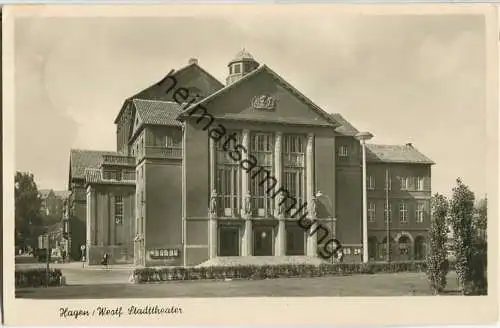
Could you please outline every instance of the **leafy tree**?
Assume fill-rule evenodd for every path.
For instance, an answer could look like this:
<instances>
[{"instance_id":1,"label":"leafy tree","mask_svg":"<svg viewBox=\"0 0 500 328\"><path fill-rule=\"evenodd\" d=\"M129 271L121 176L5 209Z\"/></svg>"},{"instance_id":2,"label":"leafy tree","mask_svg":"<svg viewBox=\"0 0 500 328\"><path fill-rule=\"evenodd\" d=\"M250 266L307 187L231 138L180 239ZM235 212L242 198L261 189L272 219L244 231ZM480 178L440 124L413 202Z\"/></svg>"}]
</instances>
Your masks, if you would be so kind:
<instances>
[{"instance_id":1,"label":"leafy tree","mask_svg":"<svg viewBox=\"0 0 500 328\"><path fill-rule=\"evenodd\" d=\"M486 231L487 225L487 199L485 198L478 202L475 209L474 222L473 226L474 228L473 251L471 258L470 269L471 267L471 280L470 293L477 295L487 295L487 235Z\"/></svg>"},{"instance_id":2,"label":"leafy tree","mask_svg":"<svg viewBox=\"0 0 500 328\"><path fill-rule=\"evenodd\" d=\"M456 259L455 268L462 293L466 294L472 279L471 263L473 252L473 225L474 205L475 197L473 192L459 178L456 180L457 184L453 189L453 195L451 201L450 212L454 237L454 248Z\"/></svg>"},{"instance_id":3,"label":"leafy tree","mask_svg":"<svg viewBox=\"0 0 500 328\"><path fill-rule=\"evenodd\" d=\"M36 238L42 227L42 217L40 212L41 206L41 200L39 196L37 187L32 173L17 172L15 176L15 246L23 248L27 246L36 247Z\"/></svg>"},{"instance_id":4,"label":"leafy tree","mask_svg":"<svg viewBox=\"0 0 500 328\"><path fill-rule=\"evenodd\" d=\"M437 294L443 291L446 286L446 276L448 272L448 266L446 245L447 237L447 230L446 219L449 207L447 198L442 195L436 193L431 199L432 205L432 217L430 231L430 250L428 255L426 258L427 278L430 286L434 293Z\"/></svg>"},{"instance_id":5,"label":"leafy tree","mask_svg":"<svg viewBox=\"0 0 500 328\"><path fill-rule=\"evenodd\" d=\"M487 225L487 198L483 198L478 201L475 208L474 223L473 225L475 230L476 235L480 238L487 239L486 235Z\"/></svg>"}]
</instances>

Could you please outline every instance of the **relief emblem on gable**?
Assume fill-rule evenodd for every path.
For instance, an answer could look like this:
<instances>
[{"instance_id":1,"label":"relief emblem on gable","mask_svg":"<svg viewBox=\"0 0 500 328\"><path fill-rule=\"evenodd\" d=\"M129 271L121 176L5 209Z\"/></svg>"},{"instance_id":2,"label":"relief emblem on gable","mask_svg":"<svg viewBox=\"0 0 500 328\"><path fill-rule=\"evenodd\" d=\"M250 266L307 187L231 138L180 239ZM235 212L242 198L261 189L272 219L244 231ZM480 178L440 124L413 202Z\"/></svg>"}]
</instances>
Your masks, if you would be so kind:
<instances>
[{"instance_id":1,"label":"relief emblem on gable","mask_svg":"<svg viewBox=\"0 0 500 328\"><path fill-rule=\"evenodd\" d=\"M252 108L262 110L274 110L276 106L276 99L268 95L260 95L258 96L254 96L252 99L252 103L251 101Z\"/></svg>"}]
</instances>

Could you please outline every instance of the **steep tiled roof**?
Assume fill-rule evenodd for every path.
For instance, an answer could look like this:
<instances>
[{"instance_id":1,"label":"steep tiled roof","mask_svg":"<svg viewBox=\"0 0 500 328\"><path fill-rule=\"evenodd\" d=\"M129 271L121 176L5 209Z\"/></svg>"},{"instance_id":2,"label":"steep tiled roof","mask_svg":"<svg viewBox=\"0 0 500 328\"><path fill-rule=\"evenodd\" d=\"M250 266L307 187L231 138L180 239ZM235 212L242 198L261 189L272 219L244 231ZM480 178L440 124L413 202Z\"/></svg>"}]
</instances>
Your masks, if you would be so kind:
<instances>
[{"instance_id":1,"label":"steep tiled roof","mask_svg":"<svg viewBox=\"0 0 500 328\"><path fill-rule=\"evenodd\" d=\"M163 125L172 126L181 126L181 122L176 119L178 115L181 111L180 105L175 102L160 101L150 100L134 99L133 103L137 111L137 114L141 120L143 124Z\"/></svg>"},{"instance_id":2,"label":"steep tiled roof","mask_svg":"<svg viewBox=\"0 0 500 328\"><path fill-rule=\"evenodd\" d=\"M85 168L99 168L102 163L103 159L103 155L116 155L118 152L106 151L82 150L76 149L72 149L70 153L70 170L71 174L70 179L85 179Z\"/></svg>"},{"instance_id":3,"label":"steep tiled roof","mask_svg":"<svg viewBox=\"0 0 500 328\"><path fill-rule=\"evenodd\" d=\"M359 131L346 120L341 114L337 113L333 113L334 114L331 114L332 118L340 124L342 125L338 127L334 130L342 135L347 136L355 136Z\"/></svg>"},{"instance_id":4,"label":"steep tiled roof","mask_svg":"<svg viewBox=\"0 0 500 328\"><path fill-rule=\"evenodd\" d=\"M404 163L427 164L434 164L434 162L419 151L411 144L403 145L387 145L367 144L367 154L366 154L368 162L381 162Z\"/></svg>"},{"instance_id":5,"label":"steep tiled roof","mask_svg":"<svg viewBox=\"0 0 500 328\"><path fill-rule=\"evenodd\" d=\"M126 99L116 118L114 124L118 123L118 121L123 112L128 102L134 99L158 99L158 94L162 94L162 85L169 75L170 76L176 78L182 73L197 69L206 75L209 79L213 81L216 86L214 91L223 88L225 84L223 84L207 71L200 66L197 62L190 62L189 64L180 68L176 70L172 70L164 77L161 80L130 97Z\"/></svg>"}]
</instances>

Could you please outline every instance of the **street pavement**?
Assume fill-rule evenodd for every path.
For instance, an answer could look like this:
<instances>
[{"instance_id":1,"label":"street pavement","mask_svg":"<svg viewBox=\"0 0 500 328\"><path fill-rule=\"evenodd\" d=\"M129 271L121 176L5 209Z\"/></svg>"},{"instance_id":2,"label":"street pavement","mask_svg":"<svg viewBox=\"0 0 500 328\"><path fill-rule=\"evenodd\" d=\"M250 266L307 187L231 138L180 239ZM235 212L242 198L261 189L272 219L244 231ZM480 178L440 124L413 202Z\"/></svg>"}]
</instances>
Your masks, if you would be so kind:
<instances>
[{"instance_id":1,"label":"street pavement","mask_svg":"<svg viewBox=\"0 0 500 328\"><path fill-rule=\"evenodd\" d=\"M102 266L88 266L83 267L81 262L74 262L70 263L50 263L50 267L61 269L62 273L66 280L66 285L94 285L117 284L129 284L129 278L134 269L134 267L130 265L110 265L107 269ZM45 268L46 264L42 263L20 263L16 265L16 269Z\"/></svg>"}]
</instances>

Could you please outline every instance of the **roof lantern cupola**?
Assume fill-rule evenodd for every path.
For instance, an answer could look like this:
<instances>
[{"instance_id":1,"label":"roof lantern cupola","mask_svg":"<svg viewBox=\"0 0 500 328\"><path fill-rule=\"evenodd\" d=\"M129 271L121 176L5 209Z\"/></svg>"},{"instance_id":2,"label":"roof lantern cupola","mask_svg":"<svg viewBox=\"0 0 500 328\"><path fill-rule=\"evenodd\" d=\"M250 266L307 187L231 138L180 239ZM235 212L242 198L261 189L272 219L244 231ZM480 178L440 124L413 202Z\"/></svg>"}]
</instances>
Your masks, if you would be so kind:
<instances>
[{"instance_id":1,"label":"roof lantern cupola","mask_svg":"<svg viewBox=\"0 0 500 328\"><path fill-rule=\"evenodd\" d=\"M255 60L251 54L243 48L235 57L235 58L230 61L228 65L229 71L229 75L227 76L226 83L227 85L231 84L235 82L247 74L259 67L259 63L255 61Z\"/></svg>"}]
</instances>

